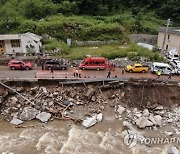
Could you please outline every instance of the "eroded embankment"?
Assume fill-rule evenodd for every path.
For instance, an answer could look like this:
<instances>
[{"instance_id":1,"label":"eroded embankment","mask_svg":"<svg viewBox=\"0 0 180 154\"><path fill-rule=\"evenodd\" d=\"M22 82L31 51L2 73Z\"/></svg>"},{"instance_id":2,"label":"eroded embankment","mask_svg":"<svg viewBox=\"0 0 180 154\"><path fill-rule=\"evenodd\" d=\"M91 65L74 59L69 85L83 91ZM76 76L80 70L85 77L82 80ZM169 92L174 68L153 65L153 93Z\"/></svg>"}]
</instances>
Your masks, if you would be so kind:
<instances>
[{"instance_id":1,"label":"eroded embankment","mask_svg":"<svg viewBox=\"0 0 180 154\"><path fill-rule=\"evenodd\" d=\"M33 150L39 154L44 147L46 152L47 149L52 150L56 149L60 153L80 153L79 150L83 152L87 151L95 153L111 153L109 152L118 153L123 150L123 153L132 153L138 154L145 151L146 152L150 150L154 153L162 153L164 147L160 148L158 144L157 148L147 148L153 145L142 142L143 145L141 150L138 145L135 149L129 149L126 144L126 136L129 134L134 134L138 136L137 140L142 140L147 136L151 137L155 136L164 137L177 137L180 133L180 97L179 93L180 87L178 83L164 83L156 81L142 81L138 80L125 82L115 81L102 85L102 83L90 84L77 84L71 85L59 84L59 82L6 82L5 85L7 85L14 89L15 91L10 90L0 85L0 114L1 118L14 124L28 132L28 137L27 141L32 141L30 136L39 129L40 132L44 131L41 137L35 139L34 142L28 145L33 147L36 145L37 149ZM69 123L64 125L55 122L59 129L62 129L68 126L69 131L61 144L60 137L57 145L53 143L49 144L49 138L53 137L54 129L51 123L42 128L42 126L26 125L25 121L33 120L31 119L37 119L44 123L45 122L56 119L61 121L64 120L73 120L78 129L75 129L74 124ZM1 152L10 147L5 146L0 148ZM97 142L91 142L92 138L97 138ZM84 129L94 126L96 124L96 126L88 130ZM46 130L47 126L53 128ZM175 145L179 148L178 144L174 143L172 144ZM90 148L92 143L95 148ZM14 146L12 150L18 150ZM170 145L169 149L175 148ZM78 149L78 144L83 144L79 147ZM32 121L33 124L38 121ZM20 135L21 139L24 135ZM19 139L17 143L21 143ZM50 149L49 145L53 145ZM1 141L4 142L4 137ZM51 134L49 137L49 130ZM80 133L78 137L78 132ZM35 136L41 133L38 133Z\"/></svg>"},{"instance_id":2,"label":"eroded embankment","mask_svg":"<svg viewBox=\"0 0 180 154\"><path fill-rule=\"evenodd\" d=\"M176 83L166 83L154 81L143 81L135 80L137 81L121 82L118 81L107 83L103 86L102 83L92 84L78 84L70 85L66 86L54 81L42 82L10 82L4 83L16 91L13 91L4 86L0 85L0 90L1 118L8 120L11 120L15 114L19 117L25 107L31 107L36 109L35 113L42 112L49 112L58 117L62 119L64 112L73 110L80 106L83 110L87 112L93 110L98 113L99 112L106 107L117 107L117 105L122 105L127 108L132 108L130 107L141 109L141 110L146 109L152 110L161 105L165 108L170 109L170 107L175 107L180 105L180 86ZM18 92L19 94L15 93ZM33 119L33 117L30 118Z\"/></svg>"}]
</instances>

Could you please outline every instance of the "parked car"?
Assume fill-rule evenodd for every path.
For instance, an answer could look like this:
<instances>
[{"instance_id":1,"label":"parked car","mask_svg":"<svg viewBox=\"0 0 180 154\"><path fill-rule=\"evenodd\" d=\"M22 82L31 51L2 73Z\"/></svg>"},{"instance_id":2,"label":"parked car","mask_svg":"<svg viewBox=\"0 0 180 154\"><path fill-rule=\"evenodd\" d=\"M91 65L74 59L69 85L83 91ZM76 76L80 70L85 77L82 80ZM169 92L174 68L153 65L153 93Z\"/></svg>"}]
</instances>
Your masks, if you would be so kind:
<instances>
[{"instance_id":1,"label":"parked car","mask_svg":"<svg viewBox=\"0 0 180 154\"><path fill-rule=\"evenodd\" d=\"M127 65L125 68L126 71L131 73L134 72L140 72L144 73L148 72L149 68L149 66L140 64L136 64L132 65Z\"/></svg>"},{"instance_id":2,"label":"parked car","mask_svg":"<svg viewBox=\"0 0 180 154\"><path fill-rule=\"evenodd\" d=\"M8 64L8 67L12 70L18 69L21 70L29 70L33 68L33 66L31 62L25 62L21 60L13 60L15 59L11 60Z\"/></svg>"},{"instance_id":3,"label":"parked car","mask_svg":"<svg viewBox=\"0 0 180 154\"><path fill-rule=\"evenodd\" d=\"M79 68L84 70L86 69L90 69L103 70L110 67L110 65L108 63L107 59L103 57L87 57L89 58L85 58L85 59L81 64L80 62Z\"/></svg>"},{"instance_id":4,"label":"parked car","mask_svg":"<svg viewBox=\"0 0 180 154\"><path fill-rule=\"evenodd\" d=\"M161 70L162 75L163 74L167 74L165 75L171 74L169 73L175 74L175 70L168 64L164 63L154 62L151 67L151 71L152 73L156 73L157 71Z\"/></svg>"},{"instance_id":5,"label":"parked car","mask_svg":"<svg viewBox=\"0 0 180 154\"><path fill-rule=\"evenodd\" d=\"M67 70L67 65L55 60L49 60L45 62L44 67L46 69L50 70L52 68L54 70Z\"/></svg>"}]
</instances>

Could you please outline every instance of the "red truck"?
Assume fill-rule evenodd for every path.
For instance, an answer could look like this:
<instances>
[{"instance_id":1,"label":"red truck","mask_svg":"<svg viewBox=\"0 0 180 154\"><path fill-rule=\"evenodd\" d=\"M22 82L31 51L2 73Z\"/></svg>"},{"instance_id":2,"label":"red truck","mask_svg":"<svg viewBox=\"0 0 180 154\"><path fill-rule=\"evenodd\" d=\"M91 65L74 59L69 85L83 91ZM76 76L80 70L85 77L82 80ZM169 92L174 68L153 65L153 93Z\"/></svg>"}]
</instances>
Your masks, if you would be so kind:
<instances>
[{"instance_id":1,"label":"red truck","mask_svg":"<svg viewBox=\"0 0 180 154\"><path fill-rule=\"evenodd\" d=\"M110 67L109 66L107 59L103 57L87 57L89 58L85 58L85 59L81 64L80 62L79 68L84 70L86 69L90 69L103 70Z\"/></svg>"},{"instance_id":2,"label":"red truck","mask_svg":"<svg viewBox=\"0 0 180 154\"><path fill-rule=\"evenodd\" d=\"M28 70L32 69L33 66L31 62L25 62L21 60L12 60L8 63L8 67L12 70L18 69L21 70Z\"/></svg>"}]
</instances>

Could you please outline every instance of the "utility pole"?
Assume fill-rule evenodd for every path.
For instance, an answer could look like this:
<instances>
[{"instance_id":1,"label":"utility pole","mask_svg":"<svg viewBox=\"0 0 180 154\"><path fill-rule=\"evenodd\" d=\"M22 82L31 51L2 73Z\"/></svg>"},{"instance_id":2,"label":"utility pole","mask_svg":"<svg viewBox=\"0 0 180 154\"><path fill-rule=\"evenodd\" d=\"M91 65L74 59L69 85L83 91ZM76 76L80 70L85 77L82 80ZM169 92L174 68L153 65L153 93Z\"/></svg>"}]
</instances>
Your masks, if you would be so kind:
<instances>
[{"instance_id":1,"label":"utility pole","mask_svg":"<svg viewBox=\"0 0 180 154\"><path fill-rule=\"evenodd\" d=\"M165 28L165 33L163 41L163 44L161 49L161 53L163 56L164 52L164 48L166 44L166 39L168 30L170 23L170 19L167 20L166 30Z\"/></svg>"}]
</instances>

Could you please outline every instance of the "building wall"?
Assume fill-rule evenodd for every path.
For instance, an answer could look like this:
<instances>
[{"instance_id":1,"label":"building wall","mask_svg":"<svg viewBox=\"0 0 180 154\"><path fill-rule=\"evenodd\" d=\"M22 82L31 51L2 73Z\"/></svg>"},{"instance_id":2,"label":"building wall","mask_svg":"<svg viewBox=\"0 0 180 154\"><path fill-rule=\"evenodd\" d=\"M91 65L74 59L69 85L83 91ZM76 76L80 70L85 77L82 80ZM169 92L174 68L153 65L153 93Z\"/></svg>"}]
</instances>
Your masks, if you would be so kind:
<instances>
[{"instance_id":1,"label":"building wall","mask_svg":"<svg viewBox=\"0 0 180 154\"><path fill-rule=\"evenodd\" d=\"M22 47L21 48L22 44L20 43L21 46L20 47L12 47L11 44L11 40L5 40L5 43L6 53L13 53L13 49L15 52L19 52L22 53L23 52Z\"/></svg>"},{"instance_id":2,"label":"building wall","mask_svg":"<svg viewBox=\"0 0 180 154\"><path fill-rule=\"evenodd\" d=\"M30 47L30 46L34 46L33 50L35 53L39 53L40 51L40 47L38 46L41 46L41 42L36 42L30 38L25 35L24 35L22 36L21 37L22 45L22 49L24 53L27 53L27 46Z\"/></svg>"},{"instance_id":3,"label":"building wall","mask_svg":"<svg viewBox=\"0 0 180 154\"><path fill-rule=\"evenodd\" d=\"M157 41L158 37L157 39L158 36L157 35L153 35L141 34L132 34L130 35L130 39L132 42L139 43L145 43L153 45L157 45Z\"/></svg>"},{"instance_id":4,"label":"building wall","mask_svg":"<svg viewBox=\"0 0 180 154\"><path fill-rule=\"evenodd\" d=\"M170 50L175 48L176 50L179 54L180 56L180 35L170 34L167 34L166 39L166 41L164 49L167 49L167 51L171 51ZM162 32L159 32L158 36L158 40L157 44L159 48L162 48L164 36L166 34ZM169 37L167 36L169 35Z\"/></svg>"}]
</instances>

